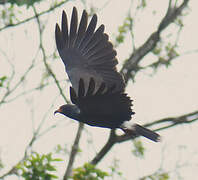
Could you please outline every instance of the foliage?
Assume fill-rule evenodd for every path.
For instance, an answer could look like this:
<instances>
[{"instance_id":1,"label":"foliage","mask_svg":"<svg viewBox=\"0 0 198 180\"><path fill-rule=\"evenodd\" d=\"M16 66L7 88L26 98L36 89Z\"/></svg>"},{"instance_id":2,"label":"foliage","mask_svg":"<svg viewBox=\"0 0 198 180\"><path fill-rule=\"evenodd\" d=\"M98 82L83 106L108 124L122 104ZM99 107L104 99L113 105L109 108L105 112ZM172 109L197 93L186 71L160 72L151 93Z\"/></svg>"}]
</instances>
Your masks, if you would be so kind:
<instances>
[{"instance_id":1,"label":"foliage","mask_svg":"<svg viewBox=\"0 0 198 180\"><path fill-rule=\"evenodd\" d=\"M141 178L140 180L169 180L169 174L166 172L159 172L161 171L157 172L151 175Z\"/></svg>"},{"instance_id":2,"label":"foliage","mask_svg":"<svg viewBox=\"0 0 198 180\"><path fill-rule=\"evenodd\" d=\"M158 45L153 49L152 53L156 56L157 56L158 60L150 65L150 67L151 67L155 70L159 68L160 66L164 65L168 68L171 64L171 61L175 58L179 56L178 52L177 51L177 45L175 44L171 44L170 42L166 44L158 43Z\"/></svg>"},{"instance_id":3,"label":"foliage","mask_svg":"<svg viewBox=\"0 0 198 180\"><path fill-rule=\"evenodd\" d=\"M0 24L9 25L13 24L14 21L19 21L16 15L17 13L19 14L23 13L21 11L16 8L15 8L13 4L9 5L8 7L4 8L0 11Z\"/></svg>"},{"instance_id":4,"label":"foliage","mask_svg":"<svg viewBox=\"0 0 198 180\"><path fill-rule=\"evenodd\" d=\"M139 3L138 7L136 8L139 9L144 9L146 6L147 5L146 0L140 0Z\"/></svg>"},{"instance_id":5,"label":"foliage","mask_svg":"<svg viewBox=\"0 0 198 180\"><path fill-rule=\"evenodd\" d=\"M2 160L0 158L0 170L4 168L4 166Z\"/></svg>"},{"instance_id":6,"label":"foliage","mask_svg":"<svg viewBox=\"0 0 198 180\"><path fill-rule=\"evenodd\" d=\"M3 87L4 84L7 79L7 77L6 76L2 76L1 78L0 76L0 87Z\"/></svg>"},{"instance_id":7,"label":"foliage","mask_svg":"<svg viewBox=\"0 0 198 180\"><path fill-rule=\"evenodd\" d=\"M119 171L119 160L118 159L114 159L112 165L110 167L111 172L110 175L112 178L113 180L115 176L116 177L118 178L119 176L119 179L123 179L123 173Z\"/></svg>"},{"instance_id":8,"label":"foliage","mask_svg":"<svg viewBox=\"0 0 198 180\"><path fill-rule=\"evenodd\" d=\"M119 33L116 37L116 42L115 46L117 46L122 43L124 42L125 35L132 29L133 23L133 19L129 16L127 17L126 17L122 25L120 27L119 25L118 32Z\"/></svg>"},{"instance_id":9,"label":"foliage","mask_svg":"<svg viewBox=\"0 0 198 180\"><path fill-rule=\"evenodd\" d=\"M21 171L22 172L21 175L24 179L29 180L38 180L42 179L49 180L57 179L58 177L55 175L50 173L56 171L56 169L54 165L52 165L53 162L62 161L61 159L53 158L51 153L44 155L46 154L41 155L36 152L33 153L33 154L24 161L22 163L18 164L16 168L18 169L19 175Z\"/></svg>"},{"instance_id":10,"label":"foliage","mask_svg":"<svg viewBox=\"0 0 198 180\"><path fill-rule=\"evenodd\" d=\"M27 7L31 6L35 3L40 1L42 0L8 0L8 2L12 4L16 4L18 6L27 5Z\"/></svg>"},{"instance_id":11,"label":"foliage","mask_svg":"<svg viewBox=\"0 0 198 180\"><path fill-rule=\"evenodd\" d=\"M63 154L64 155L69 154L68 148L66 144L65 144L63 148L59 143L55 148L54 151L55 149L55 153L59 154Z\"/></svg>"},{"instance_id":12,"label":"foliage","mask_svg":"<svg viewBox=\"0 0 198 180\"><path fill-rule=\"evenodd\" d=\"M82 167L79 167L73 170L73 174L70 178L70 179L77 180L102 180L106 177L109 176L108 173L101 170L97 168L93 165L89 163L85 163Z\"/></svg>"},{"instance_id":13,"label":"foliage","mask_svg":"<svg viewBox=\"0 0 198 180\"><path fill-rule=\"evenodd\" d=\"M139 140L135 140L133 141L134 149L133 148L132 152L136 157L141 157L141 159L144 155L145 148L143 146L141 141Z\"/></svg>"}]
</instances>

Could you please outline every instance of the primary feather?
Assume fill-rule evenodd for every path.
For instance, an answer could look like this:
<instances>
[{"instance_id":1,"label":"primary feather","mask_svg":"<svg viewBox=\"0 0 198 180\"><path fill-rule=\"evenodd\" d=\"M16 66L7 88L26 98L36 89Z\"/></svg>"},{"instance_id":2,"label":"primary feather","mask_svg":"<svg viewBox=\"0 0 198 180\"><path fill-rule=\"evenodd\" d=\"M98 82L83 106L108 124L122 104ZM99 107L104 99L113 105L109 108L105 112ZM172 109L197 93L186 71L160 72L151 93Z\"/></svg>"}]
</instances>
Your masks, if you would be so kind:
<instances>
[{"instance_id":1,"label":"primary feather","mask_svg":"<svg viewBox=\"0 0 198 180\"><path fill-rule=\"evenodd\" d=\"M108 89L110 87L114 84L116 85L116 91L124 91L125 84L122 75L117 71L116 66L118 62L116 58L116 52L113 48L112 44L108 40L108 35L104 33L104 25L101 25L96 31L97 17L95 14L88 25L88 16L86 11L83 11L79 27L78 26L78 17L76 8L74 7L73 9L70 26L70 31L68 26L67 15L63 10L62 19L61 30L58 24L56 24L55 34L58 51L65 66L68 75L74 89L78 93L78 84L81 77L84 81L85 87L85 91L87 91L89 83L90 78L94 77L96 89L98 89L103 81Z\"/></svg>"}]
</instances>

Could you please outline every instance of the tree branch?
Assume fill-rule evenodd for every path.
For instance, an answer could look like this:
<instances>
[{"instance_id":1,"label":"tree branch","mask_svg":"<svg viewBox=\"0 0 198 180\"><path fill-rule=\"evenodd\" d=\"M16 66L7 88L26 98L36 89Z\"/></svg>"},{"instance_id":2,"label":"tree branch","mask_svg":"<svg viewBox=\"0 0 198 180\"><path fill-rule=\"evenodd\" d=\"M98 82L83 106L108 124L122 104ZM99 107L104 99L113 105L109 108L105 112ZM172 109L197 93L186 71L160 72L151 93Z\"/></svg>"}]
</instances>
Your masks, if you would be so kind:
<instances>
[{"instance_id":1,"label":"tree branch","mask_svg":"<svg viewBox=\"0 0 198 180\"><path fill-rule=\"evenodd\" d=\"M195 111L181 116L175 117L171 117L162 119L143 125L145 127L157 126L161 125L162 126L153 130L155 131L159 131L167 129L171 127L183 124L188 124L198 121L198 111ZM129 140L132 140L138 137L139 136L130 136L127 134L121 135L119 136L114 133L114 134L115 135L110 135L110 137L107 141L107 142L97 155L95 156L91 162L91 163L95 165L99 163L102 159L116 143L122 143ZM112 132L110 133L112 134Z\"/></svg>"},{"instance_id":2,"label":"tree branch","mask_svg":"<svg viewBox=\"0 0 198 180\"><path fill-rule=\"evenodd\" d=\"M101 150L95 157L91 162L91 164L96 165L107 153L113 146L116 142L116 137L115 130L111 130L109 138L107 142Z\"/></svg>"},{"instance_id":3,"label":"tree branch","mask_svg":"<svg viewBox=\"0 0 198 180\"><path fill-rule=\"evenodd\" d=\"M178 7L174 7L173 9L169 3L169 6L166 14L159 25L157 31L152 33L144 44L135 50L131 55L126 61L123 66L121 70L121 72L124 76L127 84L130 78L134 79L135 76L138 70L139 72L140 68L138 65L145 55L146 55L154 49L159 41L160 41L160 36L161 32L167 28L171 23L175 21L182 12L183 10L187 5L189 1L190 0L184 0L182 4Z\"/></svg>"},{"instance_id":4,"label":"tree branch","mask_svg":"<svg viewBox=\"0 0 198 180\"><path fill-rule=\"evenodd\" d=\"M11 76L9 80L9 82L6 87L6 92L3 96L1 100L0 98L0 106L4 103L6 103L6 98L7 98L23 83L27 76L31 71L34 67L36 59L36 56L32 61L31 65L30 65L20 78L15 85L11 88L10 89L10 84L14 76L15 72L13 69L13 74Z\"/></svg>"},{"instance_id":5,"label":"tree branch","mask_svg":"<svg viewBox=\"0 0 198 180\"><path fill-rule=\"evenodd\" d=\"M83 130L84 125L83 123L79 123L79 125L77 133L75 138L74 143L72 147L71 152L69 157L69 161L67 167L63 180L67 180L69 177L70 176L71 176L73 164L76 156L78 152L79 146L79 142L81 135L81 134Z\"/></svg>"},{"instance_id":6,"label":"tree branch","mask_svg":"<svg viewBox=\"0 0 198 180\"><path fill-rule=\"evenodd\" d=\"M36 16L38 17L42 15L46 14L63 5L69 1L70 0L65 0L63 1L62 1L58 3L53 6L52 6L48 9L40 13L38 13L38 14L24 20L20 21L19 22L6 25L4 27L0 28L0 31L4 30L10 27L14 27L25 23L30 21L36 18Z\"/></svg>"},{"instance_id":7,"label":"tree branch","mask_svg":"<svg viewBox=\"0 0 198 180\"><path fill-rule=\"evenodd\" d=\"M40 46L43 56L43 58L44 64L47 70L52 76L58 88L60 93L66 102L69 103L69 102L66 98L66 97L63 93L62 89L59 83L59 82L56 77L49 65L48 65L46 57L45 50L43 46L42 39L42 35L43 29L41 28L41 24L39 19L38 14L35 7L33 5L33 8L38 25L40 38ZM65 180L69 179L68 178L71 174L74 161L78 151L79 143L82 131L83 131L84 124L83 123L79 123L79 125L77 133L75 138L74 143L72 147L67 168L63 179Z\"/></svg>"},{"instance_id":8,"label":"tree branch","mask_svg":"<svg viewBox=\"0 0 198 180\"><path fill-rule=\"evenodd\" d=\"M41 137L51 130L57 126L57 124L51 126L47 129L42 132L41 133L41 129L44 123L47 118L47 115L52 108L53 106L53 102L51 106L44 115L41 122L38 127L34 132L33 130L33 135L26 147L24 151L24 155L11 169L4 173L5 174L0 175L0 180L2 180L6 177L10 175L18 175L18 168L17 168L19 164L25 161L29 155L31 153L33 144Z\"/></svg>"},{"instance_id":9,"label":"tree branch","mask_svg":"<svg viewBox=\"0 0 198 180\"><path fill-rule=\"evenodd\" d=\"M171 7L171 5L170 3L166 14L165 17L164 17L159 25L158 30L158 32L160 32L165 29L169 24L170 26L170 23L174 22L178 16L180 16L184 8L188 6L187 5L189 1L190 0L184 0L182 4L178 7Z\"/></svg>"},{"instance_id":10,"label":"tree branch","mask_svg":"<svg viewBox=\"0 0 198 180\"><path fill-rule=\"evenodd\" d=\"M43 56L43 61L46 68L48 72L53 78L57 87L58 88L61 95L65 101L65 102L69 103L69 102L63 92L59 82L54 73L47 62L47 60L45 50L43 44L42 38L43 28L42 29L41 24L39 18L39 14L37 12L35 7L33 5L32 8L33 6L33 11L34 11L38 26L39 32L40 44L40 48L42 52Z\"/></svg>"}]
</instances>

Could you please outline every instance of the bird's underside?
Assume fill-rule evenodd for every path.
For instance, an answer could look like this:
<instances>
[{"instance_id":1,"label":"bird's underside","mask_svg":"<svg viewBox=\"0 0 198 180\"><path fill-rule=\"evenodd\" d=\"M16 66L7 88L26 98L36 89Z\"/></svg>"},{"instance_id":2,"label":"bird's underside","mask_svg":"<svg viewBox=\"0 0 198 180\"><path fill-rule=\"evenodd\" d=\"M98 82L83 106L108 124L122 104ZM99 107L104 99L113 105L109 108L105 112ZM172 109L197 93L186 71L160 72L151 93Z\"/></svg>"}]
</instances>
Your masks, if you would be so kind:
<instances>
[{"instance_id":1,"label":"bird's underside","mask_svg":"<svg viewBox=\"0 0 198 180\"><path fill-rule=\"evenodd\" d=\"M128 97L126 93L120 92L114 92L114 89L116 89L116 86L112 86L111 88L105 89L105 85L103 82L97 91L95 91L95 82L93 78L91 78L89 83L88 90L89 91L85 92L85 88L84 81L80 78L79 85L79 90L77 94L74 89L75 88L70 87L70 96L72 103L76 105L80 110L80 121L90 125L93 126L104 127L113 129L118 128L121 126L124 121L128 121L131 119L131 115L135 113L131 109L132 104L132 100Z\"/></svg>"}]
</instances>

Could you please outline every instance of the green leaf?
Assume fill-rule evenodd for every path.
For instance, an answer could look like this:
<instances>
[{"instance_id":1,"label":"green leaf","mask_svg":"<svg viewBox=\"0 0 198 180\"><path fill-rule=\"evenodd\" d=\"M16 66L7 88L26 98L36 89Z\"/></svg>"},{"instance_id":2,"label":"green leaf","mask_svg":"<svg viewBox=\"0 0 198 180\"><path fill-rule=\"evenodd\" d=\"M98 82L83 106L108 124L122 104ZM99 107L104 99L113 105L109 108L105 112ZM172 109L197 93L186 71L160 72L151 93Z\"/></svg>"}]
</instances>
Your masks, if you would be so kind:
<instances>
[{"instance_id":1,"label":"green leaf","mask_svg":"<svg viewBox=\"0 0 198 180\"><path fill-rule=\"evenodd\" d=\"M89 163L85 163L82 167L75 168L73 171L73 173L72 177L70 177L71 179L76 180L101 180L110 175L108 173L101 170L97 168L93 165Z\"/></svg>"},{"instance_id":2,"label":"green leaf","mask_svg":"<svg viewBox=\"0 0 198 180\"><path fill-rule=\"evenodd\" d=\"M53 166L49 164L46 166L46 169L49 171L56 171L56 168Z\"/></svg>"},{"instance_id":3,"label":"green leaf","mask_svg":"<svg viewBox=\"0 0 198 180\"><path fill-rule=\"evenodd\" d=\"M169 177L168 173L163 173L159 175L159 180L168 180L169 178Z\"/></svg>"},{"instance_id":4,"label":"green leaf","mask_svg":"<svg viewBox=\"0 0 198 180\"><path fill-rule=\"evenodd\" d=\"M40 1L42 0L9 0L7 1L13 5L16 4L18 6L28 5L27 6L27 7L31 6Z\"/></svg>"},{"instance_id":5,"label":"green leaf","mask_svg":"<svg viewBox=\"0 0 198 180\"><path fill-rule=\"evenodd\" d=\"M18 168L19 172L23 171L21 172L23 173L18 173L27 180L38 180L42 179L49 180L57 179L57 176L53 174L49 173L53 171L55 172L56 170L56 168L52 163L56 161L60 161L62 159L54 158L52 157L52 153L44 154L40 155L39 153L35 152L33 152L28 158L21 163L17 165L17 170Z\"/></svg>"},{"instance_id":6,"label":"green leaf","mask_svg":"<svg viewBox=\"0 0 198 180\"><path fill-rule=\"evenodd\" d=\"M117 44L119 45L120 44L124 42L124 39L127 33L131 30L132 30L133 23L133 19L129 16L127 16L124 21L122 25L118 27L118 33L119 33L116 37L115 39Z\"/></svg>"},{"instance_id":7,"label":"green leaf","mask_svg":"<svg viewBox=\"0 0 198 180\"><path fill-rule=\"evenodd\" d=\"M3 76L1 77L0 78L0 87L3 87L4 83L7 79L7 76Z\"/></svg>"},{"instance_id":8,"label":"green leaf","mask_svg":"<svg viewBox=\"0 0 198 180\"><path fill-rule=\"evenodd\" d=\"M141 157L141 159L144 155L145 148L143 146L141 141L139 140L135 140L133 141L134 149L133 148L132 152L136 157Z\"/></svg>"},{"instance_id":9,"label":"green leaf","mask_svg":"<svg viewBox=\"0 0 198 180\"><path fill-rule=\"evenodd\" d=\"M52 161L63 161L63 160L59 158L55 158L55 159L50 160Z\"/></svg>"},{"instance_id":10,"label":"green leaf","mask_svg":"<svg viewBox=\"0 0 198 180\"><path fill-rule=\"evenodd\" d=\"M146 0L141 0L138 2L140 2L137 8L137 9L141 9L145 8L147 4L146 5Z\"/></svg>"}]
</instances>

